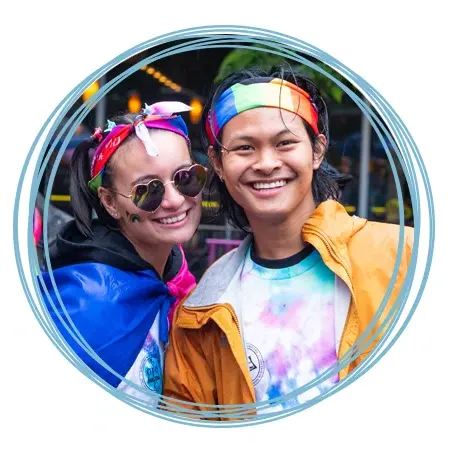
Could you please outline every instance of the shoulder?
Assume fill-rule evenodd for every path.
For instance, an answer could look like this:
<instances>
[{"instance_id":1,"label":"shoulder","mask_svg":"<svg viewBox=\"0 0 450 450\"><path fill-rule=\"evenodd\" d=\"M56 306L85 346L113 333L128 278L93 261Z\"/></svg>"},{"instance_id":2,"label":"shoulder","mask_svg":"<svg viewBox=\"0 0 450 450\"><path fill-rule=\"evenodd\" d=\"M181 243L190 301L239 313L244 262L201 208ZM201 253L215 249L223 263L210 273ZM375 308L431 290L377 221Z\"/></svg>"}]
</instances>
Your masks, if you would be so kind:
<instances>
[{"instance_id":1,"label":"shoulder","mask_svg":"<svg viewBox=\"0 0 450 450\"><path fill-rule=\"evenodd\" d=\"M353 235L349 242L349 247L359 247L363 246L367 248L381 249L386 250L385 248L398 247L401 238L402 238L405 246L412 249L414 238L414 229L411 227L403 226L403 234L400 225L368 221L367 221L364 227L363 227Z\"/></svg>"},{"instance_id":2,"label":"shoulder","mask_svg":"<svg viewBox=\"0 0 450 450\"><path fill-rule=\"evenodd\" d=\"M387 273L391 274L396 262L399 251L401 252L400 263L400 269L401 273L406 273L411 258L414 240L414 228L404 226L403 231L399 225L367 221L366 225L354 234L348 243L348 254L354 270L361 271L367 273Z\"/></svg>"},{"instance_id":3,"label":"shoulder","mask_svg":"<svg viewBox=\"0 0 450 450\"><path fill-rule=\"evenodd\" d=\"M244 240L238 248L232 250L220 258L208 268L191 294L184 303L185 306L196 307L208 306L219 301L221 297L227 290L233 278L244 260L246 250L248 247L249 240Z\"/></svg>"},{"instance_id":4,"label":"shoulder","mask_svg":"<svg viewBox=\"0 0 450 450\"><path fill-rule=\"evenodd\" d=\"M148 292L160 292L167 291L167 287L152 270L132 271L126 271L106 264L93 262L69 265L52 270L51 274L48 272L42 274L43 281L49 291L54 291L57 289L60 293L64 290L64 295L70 297L84 295L92 299L97 297L120 296L130 293L138 294Z\"/></svg>"}]
</instances>

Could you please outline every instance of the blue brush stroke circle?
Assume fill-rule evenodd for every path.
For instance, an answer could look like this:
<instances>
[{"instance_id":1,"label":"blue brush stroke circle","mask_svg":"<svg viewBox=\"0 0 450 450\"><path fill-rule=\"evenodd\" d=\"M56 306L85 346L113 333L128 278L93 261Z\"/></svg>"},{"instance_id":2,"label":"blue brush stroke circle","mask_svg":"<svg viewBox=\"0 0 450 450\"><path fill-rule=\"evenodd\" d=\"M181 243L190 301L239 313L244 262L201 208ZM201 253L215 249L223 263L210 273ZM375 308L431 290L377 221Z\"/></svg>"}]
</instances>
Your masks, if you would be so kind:
<instances>
[{"instance_id":1,"label":"blue brush stroke circle","mask_svg":"<svg viewBox=\"0 0 450 450\"><path fill-rule=\"evenodd\" d=\"M27 157L19 180L14 211L14 245L17 265L23 287L33 312L47 335L68 360L88 377L121 400L146 413L169 420L196 426L227 427L246 426L282 418L308 408L352 383L374 365L396 341L410 320L422 295L429 272L433 254L435 235L434 207L430 184L422 159L415 143L404 124L393 109L377 91L360 77L334 58L319 49L293 37L259 28L236 26L208 26L187 29L163 35L136 46L115 58L94 72L71 91L55 109L38 134ZM329 77L355 101L367 118L381 141L393 170L399 203L400 225L400 242L394 272L385 297L373 322L352 353L344 356L337 367L332 368L309 384L279 399L280 403L313 387L355 359L364 349L363 341L381 314L394 285L403 249L404 221L404 209L398 175L388 144L392 147L404 173L411 195L412 206L415 219L414 246L409 269L401 292L385 321L385 334L375 349L353 372L330 391L303 404L285 411L256 416L240 422L218 422L197 420L217 417L218 411L223 416L236 419L246 417L245 413L256 408L262 412L269 402L261 402L251 405L218 406L216 412L198 412L195 419L186 418L172 412L154 409L152 405L120 392L110 386L88 369L64 342L45 308L39 287L40 273L32 238L32 217L40 181L57 142L64 138L56 158L45 197L43 219L45 252L48 258L47 224L50 194L58 164L77 127L100 99L125 78L145 65L174 54L208 48L244 48L258 44L262 46L259 50L273 53L305 64ZM39 151L30 194L28 237L29 261L33 270L33 287L38 298L37 306L31 290L26 281L18 243L18 221L19 205L25 176L31 156ZM161 44L174 43L170 48L159 51L144 59L105 84L99 91L75 111L56 136L56 130L69 110L85 89L107 72L133 55ZM430 232L426 263L418 293L401 325L400 316L405 310L417 263L421 220L428 220ZM362 95L358 96L320 67L300 56L296 51L313 57L339 72L357 87ZM71 322L69 316L65 316L63 323L75 339L89 351L89 347ZM429 215L421 218L418 179L423 183ZM364 98L376 108L378 115L367 104ZM93 353L93 358L106 367ZM180 44L181 39L192 40ZM142 387L133 385L137 390ZM44 136L44 143L39 145Z\"/></svg>"}]
</instances>

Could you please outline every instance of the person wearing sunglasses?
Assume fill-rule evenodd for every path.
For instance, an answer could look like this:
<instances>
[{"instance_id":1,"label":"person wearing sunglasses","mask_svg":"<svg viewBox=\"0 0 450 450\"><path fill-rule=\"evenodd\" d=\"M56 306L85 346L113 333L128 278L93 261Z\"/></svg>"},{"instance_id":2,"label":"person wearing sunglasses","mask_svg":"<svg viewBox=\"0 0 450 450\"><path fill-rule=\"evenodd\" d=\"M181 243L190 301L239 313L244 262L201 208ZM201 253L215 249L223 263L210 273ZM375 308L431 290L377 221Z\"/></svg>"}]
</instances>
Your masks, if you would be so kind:
<instances>
[{"instance_id":1,"label":"person wearing sunglasses","mask_svg":"<svg viewBox=\"0 0 450 450\"><path fill-rule=\"evenodd\" d=\"M402 289L408 289L405 282L413 245L413 229L405 226L403 239L399 225L372 222L348 214L339 200L345 177L324 162L329 140L327 107L315 84L303 75L278 68L273 74L258 70L248 70L230 74L213 92L206 106L203 119L204 143L214 167L212 180L220 195L223 213L248 235L237 249L230 252L214 263L203 276L196 288L175 311L166 361L164 393L167 397L166 409L179 413L191 409L189 417L206 418L197 411L208 412L211 419L230 420L268 413L290 414L309 401L326 394L361 364L377 344L400 305L395 303ZM393 278L397 255L400 269Z\"/></svg>"},{"instance_id":2,"label":"person wearing sunglasses","mask_svg":"<svg viewBox=\"0 0 450 450\"><path fill-rule=\"evenodd\" d=\"M168 339L168 330L174 306L195 286L195 279L188 269L181 245L193 236L199 224L201 213L201 194L206 182L207 168L193 162L186 124L179 113L190 110L188 106L178 102L160 102L146 107L141 114L121 116L109 122L106 130L96 129L94 135L76 148L71 161L71 203L75 219L64 226L57 238L57 252L48 264L48 270L41 278L43 296L50 315L62 336L76 354L98 377L117 389L146 400L162 392L164 349ZM97 218L92 219L92 211L96 212Z\"/></svg>"}]
</instances>

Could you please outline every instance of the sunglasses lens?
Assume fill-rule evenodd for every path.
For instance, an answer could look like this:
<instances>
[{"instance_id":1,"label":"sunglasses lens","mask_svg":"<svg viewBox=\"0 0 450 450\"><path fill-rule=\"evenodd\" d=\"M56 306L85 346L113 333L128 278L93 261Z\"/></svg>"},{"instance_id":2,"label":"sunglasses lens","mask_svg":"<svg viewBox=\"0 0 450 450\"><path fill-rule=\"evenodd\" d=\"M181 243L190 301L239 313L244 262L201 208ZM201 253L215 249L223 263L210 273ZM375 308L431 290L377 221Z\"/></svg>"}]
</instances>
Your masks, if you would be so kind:
<instances>
[{"instance_id":1,"label":"sunglasses lens","mask_svg":"<svg viewBox=\"0 0 450 450\"><path fill-rule=\"evenodd\" d=\"M162 182L158 180L154 180L147 185L138 185L135 187L132 199L133 203L139 208L148 212L152 212L156 210L160 205L163 199L165 190L164 186Z\"/></svg>"},{"instance_id":2,"label":"sunglasses lens","mask_svg":"<svg viewBox=\"0 0 450 450\"><path fill-rule=\"evenodd\" d=\"M176 173L174 178L174 182L175 186L182 195L189 197L195 197L201 192L205 185L207 177L207 173L204 167L199 165L195 165L188 170L181 170Z\"/></svg>"}]
</instances>

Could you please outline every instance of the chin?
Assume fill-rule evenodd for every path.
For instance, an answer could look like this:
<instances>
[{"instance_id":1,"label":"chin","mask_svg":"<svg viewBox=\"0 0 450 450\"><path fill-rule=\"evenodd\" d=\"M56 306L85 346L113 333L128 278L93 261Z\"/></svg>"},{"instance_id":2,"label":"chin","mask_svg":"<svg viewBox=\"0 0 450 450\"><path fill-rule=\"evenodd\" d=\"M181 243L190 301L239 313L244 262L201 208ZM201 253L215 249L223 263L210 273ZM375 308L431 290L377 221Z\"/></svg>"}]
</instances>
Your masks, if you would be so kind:
<instances>
[{"instance_id":1,"label":"chin","mask_svg":"<svg viewBox=\"0 0 450 450\"><path fill-rule=\"evenodd\" d=\"M174 230L168 230L165 234L164 241L173 245L180 244L188 241L194 236L197 227L191 224L189 224L184 227L180 229Z\"/></svg>"},{"instance_id":2,"label":"chin","mask_svg":"<svg viewBox=\"0 0 450 450\"><path fill-rule=\"evenodd\" d=\"M289 216L289 214L284 212L265 212L257 215L253 215L256 221L274 224L283 223Z\"/></svg>"},{"instance_id":3,"label":"chin","mask_svg":"<svg viewBox=\"0 0 450 450\"><path fill-rule=\"evenodd\" d=\"M191 239L195 233L195 231L191 232L190 231L188 232L184 232L174 233L173 237L171 236L170 240L173 245L185 243Z\"/></svg>"},{"instance_id":4,"label":"chin","mask_svg":"<svg viewBox=\"0 0 450 450\"><path fill-rule=\"evenodd\" d=\"M282 221L294 212L285 208L278 208L276 206L272 208L261 208L255 209L255 208L244 210L247 216L253 218L257 220L265 220L263 221L272 220L270 221L277 219L278 221Z\"/></svg>"}]
</instances>

